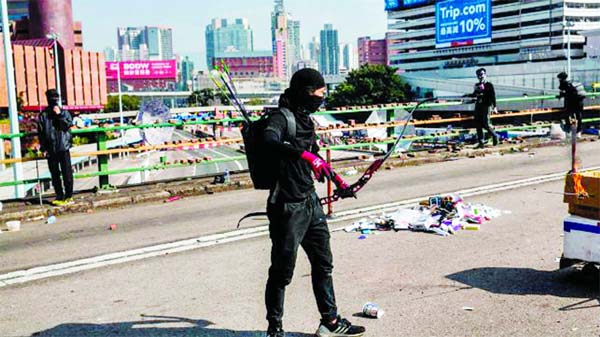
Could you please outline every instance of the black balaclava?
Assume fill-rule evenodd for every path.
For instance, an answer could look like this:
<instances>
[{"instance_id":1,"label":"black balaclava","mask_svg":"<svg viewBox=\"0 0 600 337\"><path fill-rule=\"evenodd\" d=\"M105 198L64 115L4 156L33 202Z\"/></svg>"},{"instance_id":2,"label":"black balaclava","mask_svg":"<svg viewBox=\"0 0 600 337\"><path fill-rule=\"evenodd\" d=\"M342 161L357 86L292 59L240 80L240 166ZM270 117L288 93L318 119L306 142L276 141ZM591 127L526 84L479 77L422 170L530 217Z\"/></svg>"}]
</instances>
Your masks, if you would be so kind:
<instances>
[{"instance_id":1,"label":"black balaclava","mask_svg":"<svg viewBox=\"0 0 600 337\"><path fill-rule=\"evenodd\" d=\"M323 76L317 70L310 68L305 68L294 73L291 79L289 88L285 90L284 94L280 100L280 105L293 108L310 113L317 111L322 104L324 99L309 94L315 90L325 87L325 82Z\"/></svg>"},{"instance_id":2,"label":"black balaclava","mask_svg":"<svg viewBox=\"0 0 600 337\"><path fill-rule=\"evenodd\" d=\"M50 89L46 91L46 97L48 102L48 106L53 107L59 105L58 103L60 98L59 94L58 94L57 90L53 89Z\"/></svg>"}]
</instances>

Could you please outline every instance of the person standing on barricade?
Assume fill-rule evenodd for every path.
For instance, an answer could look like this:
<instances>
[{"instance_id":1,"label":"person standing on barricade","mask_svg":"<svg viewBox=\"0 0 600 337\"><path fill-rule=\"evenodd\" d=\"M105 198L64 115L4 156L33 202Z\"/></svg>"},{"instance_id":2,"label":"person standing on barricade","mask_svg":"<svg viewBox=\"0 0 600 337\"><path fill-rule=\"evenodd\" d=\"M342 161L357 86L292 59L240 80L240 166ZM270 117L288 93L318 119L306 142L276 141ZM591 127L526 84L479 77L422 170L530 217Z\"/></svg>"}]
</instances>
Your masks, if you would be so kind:
<instances>
[{"instance_id":1,"label":"person standing on barricade","mask_svg":"<svg viewBox=\"0 0 600 337\"><path fill-rule=\"evenodd\" d=\"M580 136L582 128L582 119L585 95L585 90L582 84L580 83L567 80L569 75L563 71L556 76L559 80L559 90L561 92L557 95L557 99L564 98L564 109L562 113L562 117L565 130L568 134L571 130L572 121L576 120L577 126L577 136Z\"/></svg>"},{"instance_id":2,"label":"person standing on barricade","mask_svg":"<svg viewBox=\"0 0 600 337\"><path fill-rule=\"evenodd\" d=\"M58 92L54 89L48 89L46 94L48 105L42 112L39 117L37 127L41 154L46 157L51 175L52 184L57 198L51 204L58 206L70 204L73 202L73 173L70 154L70 149L72 145L72 137L69 131L72 124L72 118L69 112L61 108L59 103L60 99Z\"/></svg>"}]
</instances>

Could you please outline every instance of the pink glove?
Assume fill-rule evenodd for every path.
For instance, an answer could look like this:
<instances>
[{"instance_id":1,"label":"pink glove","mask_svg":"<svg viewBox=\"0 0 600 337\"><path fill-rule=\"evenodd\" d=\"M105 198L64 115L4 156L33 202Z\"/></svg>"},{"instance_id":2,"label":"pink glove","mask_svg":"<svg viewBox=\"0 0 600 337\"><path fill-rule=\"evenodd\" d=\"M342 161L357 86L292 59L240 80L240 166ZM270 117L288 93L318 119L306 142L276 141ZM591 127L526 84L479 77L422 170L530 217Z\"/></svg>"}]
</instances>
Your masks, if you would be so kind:
<instances>
[{"instance_id":1,"label":"pink glove","mask_svg":"<svg viewBox=\"0 0 600 337\"><path fill-rule=\"evenodd\" d=\"M340 175L334 173L334 177L333 181L336 185L338 189L343 190L347 189L351 186L343 180Z\"/></svg>"},{"instance_id":2,"label":"pink glove","mask_svg":"<svg viewBox=\"0 0 600 337\"><path fill-rule=\"evenodd\" d=\"M333 176L331 167L322 159L316 155L308 151L304 151L301 155L301 158L309 163L317 181L323 182L324 178L331 179Z\"/></svg>"}]
</instances>

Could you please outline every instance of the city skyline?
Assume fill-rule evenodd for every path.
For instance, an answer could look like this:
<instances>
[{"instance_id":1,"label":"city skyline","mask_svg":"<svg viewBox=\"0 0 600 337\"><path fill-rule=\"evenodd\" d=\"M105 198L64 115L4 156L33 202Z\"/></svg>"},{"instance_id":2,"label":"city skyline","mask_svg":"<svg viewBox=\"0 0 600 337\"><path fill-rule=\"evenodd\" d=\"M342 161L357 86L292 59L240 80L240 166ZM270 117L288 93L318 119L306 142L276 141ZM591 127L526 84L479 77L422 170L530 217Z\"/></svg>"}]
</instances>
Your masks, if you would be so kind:
<instances>
[{"instance_id":1,"label":"city skyline","mask_svg":"<svg viewBox=\"0 0 600 337\"><path fill-rule=\"evenodd\" d=\"M117 27L136 26L167 26L173 28L173 48L175 53L181 56L189 56L201 69L205 69L206 55L204 30L214 17L231 18L247 18L253 28L256 50L271 50L271 14L274 4L274 0L256 0L248 1L234 0L204 3L188 0L154 1L150 7L147 1L135 0L120 1L107 0L89 7L89 0L73 0L73 14L75 19L82 21L85 43L88 49L101 52L107 47L117 47L115 32ZM301 42L305 47L314 35L317 39L324 23L332 23L339 32L340 43L351 43L355 45L358 37L368 35L374 38L383 38L387 29L387 20L382 0L347 0L343 6L330 3L322 3L316 0L297 1L287 0L285 4L286 11L290 12L296 20L301 22ZM99 15L102 11L108 15ZM357 22L364 23L357 26Z\"/></svg>"}]
</instances>

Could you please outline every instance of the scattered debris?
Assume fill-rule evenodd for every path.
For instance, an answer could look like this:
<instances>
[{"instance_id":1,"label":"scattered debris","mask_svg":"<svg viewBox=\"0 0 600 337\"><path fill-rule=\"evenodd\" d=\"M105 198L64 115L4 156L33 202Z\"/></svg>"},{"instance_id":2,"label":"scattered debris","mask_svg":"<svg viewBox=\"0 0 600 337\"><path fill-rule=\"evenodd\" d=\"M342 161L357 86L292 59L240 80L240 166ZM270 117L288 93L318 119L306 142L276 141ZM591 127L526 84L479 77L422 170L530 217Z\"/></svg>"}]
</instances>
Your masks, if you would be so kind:
<instances>
[{"instance_id":1,"label":"scattered debris","mask_svg":"<svg viewBox=\"0 0 600 337\"><path fill-rule=\"evenodd\" d=\"M115 224L110 224L109 226L109 230L114 231L117 229L117 225Z\"/></svg>"},{"instance_id":2,"label":"scattered debris","mask_svg":"<svg viewBox=\"0 0 600 337\"><path fill-rule=\"evenodd\" d=\"M167 202L171 202L176 201L182 199L182 197L180 196L173 196L168 198L164 201Z\"/></svg>"},{"instance_id":3,"label":"scattered debris","mask_svg":"<svg viewBox=\"0 0 600 337\"><path fill-rule=\"evenodd\" d=\"M8 231L13 232L20 231L21 222L18 220L15 220L11 221L7 221L6 224Z\"/></svg>"},{"instance_id":4,"label":"scattered debris","mask_svg":"<svg viewBox=\"0 0 600 337\"><path fill-rule=\"evenodd\" d=\"M50 215L46 221L46 224L54 224L56 222L56 218L53 214L51 217Z\"/></svg>"},{"instance_id":5,"label":"scattered debris","mask_svg":"<svg viewBox=\"0 0 600 337\"><path fill-rule=\"evenodd\" d=\"M461 309L465 311L474 311L475 309L473 307L465 306Z\"/></svg>"},{"instance_id":6,"label":"scattered debris","mask_svg":"<svg viewBox=\"0 0 600 337\"><path fill-rule=\"evenodd\" d=\"M380 318L385 314L384 310L381 310L378 305L374 303L368 302L363 305L363 307L362 311L364 316L366 317L379 319Z\"/></svg>"},{"instance_id":7,"label":"scattered debris","mask_svg":"<svg viewBox=\"0 0 600 337\"><path fill-rule=\"evenodd\" d=\"M344 228L345 232L358 232L362 234L358 239L363 239L374 231L406 230L430 232L445 237L455 233L460 230L479 230L482 223L502 214L499 210L480 204L465 203L459 195L448 195L446 196L435 196L421 202L418 206L411 208L401 208L392 213L361 219Z\"/></svg>"}]
</instances>

